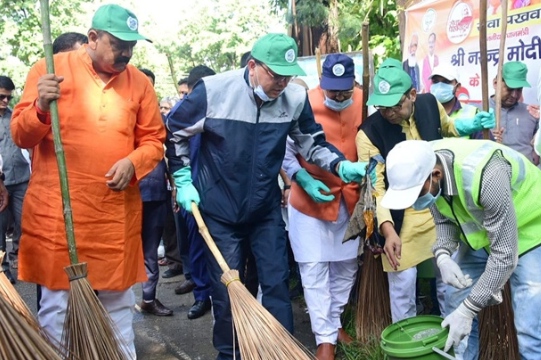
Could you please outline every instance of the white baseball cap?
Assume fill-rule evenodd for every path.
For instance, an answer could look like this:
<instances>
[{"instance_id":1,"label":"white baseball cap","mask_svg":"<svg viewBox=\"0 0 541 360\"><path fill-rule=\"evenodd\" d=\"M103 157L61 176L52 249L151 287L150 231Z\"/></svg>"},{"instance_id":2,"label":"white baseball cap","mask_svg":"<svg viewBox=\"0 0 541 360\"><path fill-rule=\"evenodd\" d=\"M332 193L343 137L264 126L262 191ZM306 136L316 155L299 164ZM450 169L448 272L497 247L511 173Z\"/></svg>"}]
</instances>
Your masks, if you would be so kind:
<instances>
[{"instance_id":1,"label":"white baseball cap","mask_svg":"<svg viewBox=\"0 0 541 360\"><path fill-rule=\"evenodd\" d=\"M429 78L431 80L433 76L440 76L450 81L457 80L458 82L458 73L456 68L451 65L447 64L437 65L433 70L432 73Z\"/></svg>"},{"instance_id":2,"label":"white baseball cap","mask_svg":"<svg viewBox=\"0 0 541 360\"><path fill-rule=\"evenodd\" d=\"M405 209L411 207L418 198L423 186L433 170L436 163L436 155L429 142L418 140L408 140L398 143L388 154L386 160L386 172L388 183L388 188L382 200L381 205L386 208L391 209Z\"/></svg>"}]
</instances>

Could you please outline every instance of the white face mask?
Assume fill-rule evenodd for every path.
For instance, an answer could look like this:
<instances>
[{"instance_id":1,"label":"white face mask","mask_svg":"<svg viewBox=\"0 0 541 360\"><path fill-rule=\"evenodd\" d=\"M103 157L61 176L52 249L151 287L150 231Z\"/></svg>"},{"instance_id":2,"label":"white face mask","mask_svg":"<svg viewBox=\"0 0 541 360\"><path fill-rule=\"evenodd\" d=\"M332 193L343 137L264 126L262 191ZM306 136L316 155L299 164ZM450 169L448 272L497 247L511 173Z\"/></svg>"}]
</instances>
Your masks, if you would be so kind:
<instances>
[{"instance_id":1,"label":"white face mask","mask_svg":"<svg viewBox=\"0 0 541 360\"><path fill-rule=\"evenodd\" d=\"M347 108L352 105L353 101L352 97L348 99L341 102L339 102L335 100L329 98L325 95L324 105L330 109L337 112L345 110Z\"/></svg>"},{"instance_id":2,"label":"white face mask","mask_svg":"<svg viewBox=\"0 0 541 360\"><path fill-rule=\"evenodd\" d=\"M256 78L258 85L254 87L252 84L252 86L254 93L264 102L269 102L274 100L277 98L272 98L267 95L260 84L259 83L258 75L256 71ZM278 97L282 94L285 89L278 95Z\"/></svg>"}]
</instances>

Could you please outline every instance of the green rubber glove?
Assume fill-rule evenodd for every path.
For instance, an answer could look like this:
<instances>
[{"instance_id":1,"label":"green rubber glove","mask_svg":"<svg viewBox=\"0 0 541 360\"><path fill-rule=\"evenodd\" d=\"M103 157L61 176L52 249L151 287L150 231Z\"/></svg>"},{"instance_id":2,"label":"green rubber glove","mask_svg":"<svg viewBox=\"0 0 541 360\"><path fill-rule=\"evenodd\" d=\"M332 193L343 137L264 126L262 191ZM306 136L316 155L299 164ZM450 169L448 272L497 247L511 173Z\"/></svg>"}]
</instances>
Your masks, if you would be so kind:
<instances>
[{"instance_id":1,"label":"green rubber glove","mask_svg":"<svg viewBox=\"0 0 541 360\"><path fill-rule=\"evenodd\" d=\"M489 109L489 112L481 111L478 112L473 119L456 119L454 122L455 128L460 136L467 136L475 132L480 131L484 129L491 129L495 127L495 118L493 109Z\"/></svg>"},{"instance_id":2,"label":"green rubber glove","mask_svg":"<svg viewBox=\"0 0 541 360\"><path fill-rule=\"evenodd\" d=\"M200 199L197 189L193 186L192 182L191 173L191 167L188 166L176 171L173 175L174 183L177 188L176 195L176 203L190 213L192 212L191 207L192 201L199 205Z\"/></svg>"},{"instance_id":3,"label":"green rubber glove","mask_svg":"<svg viewBox=\"0 0 541 360\"><path fill-rule=\"evenodd\" d=\"M348 183L355 181L360 183L362 179L366 173L366 169L368 162L352 162L348 160L344 160L339 163L338 172L339 177L345 182Z\"/></svg>"},{"instance_id":4,"label":"green rubber glove","mask_svg":"<svg viewBox=\"0 0 541 360\"><path fill-rule=\"evenodd\" d=\"M330 189L322 182L313 178L305 169L300 169L295 175L295 180L307 193L315 202L320 203L328 202L334 200L335 196L331 194L332 195L325 195L320 191L330 192Z\"/></svg>"}]
</instances>

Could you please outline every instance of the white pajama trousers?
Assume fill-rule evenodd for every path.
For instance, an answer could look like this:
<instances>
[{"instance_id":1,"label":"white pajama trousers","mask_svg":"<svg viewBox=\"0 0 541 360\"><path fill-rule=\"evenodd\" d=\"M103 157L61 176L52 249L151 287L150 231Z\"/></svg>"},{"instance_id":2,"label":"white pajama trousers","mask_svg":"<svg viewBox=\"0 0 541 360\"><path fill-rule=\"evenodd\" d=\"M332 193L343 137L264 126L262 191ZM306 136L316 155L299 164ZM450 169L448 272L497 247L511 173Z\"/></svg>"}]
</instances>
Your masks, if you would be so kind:
<instances>
[{"instance_id":1,"label":"white pajama trousers","mask_svg":"<svg viewBox=\"0 0 541 360\"><path fill-rule=\"evenodd\" d=\"M307 305L311 323L311 327L315 337L317 345L324 343L337 344L338 329L342 327L340 317L349 298L350 292L353 286L358 266L357 258L347 260L328 262L304 262L298 264L304 290L304 295Z\"/></svg>"},{"instance_id":2,"label":"white pajama trousers","mask_svg":"<svg viewBox=\"0 0 541 360\"><path fill-rule=\"evenodd\" d=\"M97 296L107 311L122 338L120 341L124 352L128 359L136 359L136 354L134 342L133 317L135 306L135 296L131 288L124 291L99 291ZM62 336L64 321L66 314L68 298L68 291L62 290L50 290L42 285L42 296L40 302L40 309L38 313L38 321L41 326L52 338L60 343Z\"/></svg>"},{"instance_id":3,"label":"white pajama trousers","mask_svg":"<svg viewBox=\"0 0 541 360\"><path fill-rule=\"evenodd\" d=\"M415 266L401 271L387 273L389 284L389 291L391 306L392 322L395 323L401 320L417 315L416 300L416 291L417 269ZM434 264L436 271L436 278L437 296L442 318L446 316L445 305L445 290L446 286L441 279L438 267Z\"/></svg>"}]
</instances>

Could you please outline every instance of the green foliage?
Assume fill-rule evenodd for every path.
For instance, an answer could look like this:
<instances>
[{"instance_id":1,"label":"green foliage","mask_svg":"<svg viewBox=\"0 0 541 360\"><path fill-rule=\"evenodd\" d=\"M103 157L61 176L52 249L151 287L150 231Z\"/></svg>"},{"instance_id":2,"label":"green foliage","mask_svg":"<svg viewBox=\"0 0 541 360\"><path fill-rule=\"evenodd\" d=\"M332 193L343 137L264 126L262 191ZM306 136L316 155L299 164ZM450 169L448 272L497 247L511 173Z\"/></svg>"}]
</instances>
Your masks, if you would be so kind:
<instances>
[{"instance_id":1,"label":"green foliage","mask_svg":"<svg viewBox=\"0 0 541 360\"><path fill-rule=\"evenodd\" d=\"M338 37L341 47L341 51L358 51L362 49L361 38L361 30L363 21L368 21L370 25L370 37L369 46L374 56L376 64L386 57L395 57L400 58L400 47L397 4L395 0L336 0L338 8L338 19L331 19L329 12L329 1L319 0L296 0L296 19L298 24L323 27L333 22L338 24ZM270 0L272 6L287 9L289 0Z\"/></svg>"}]
</instances>

